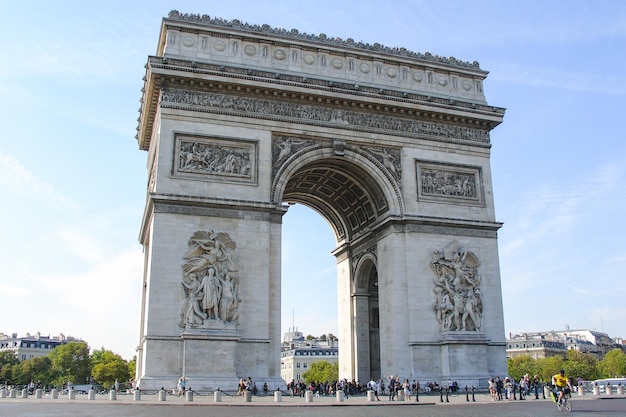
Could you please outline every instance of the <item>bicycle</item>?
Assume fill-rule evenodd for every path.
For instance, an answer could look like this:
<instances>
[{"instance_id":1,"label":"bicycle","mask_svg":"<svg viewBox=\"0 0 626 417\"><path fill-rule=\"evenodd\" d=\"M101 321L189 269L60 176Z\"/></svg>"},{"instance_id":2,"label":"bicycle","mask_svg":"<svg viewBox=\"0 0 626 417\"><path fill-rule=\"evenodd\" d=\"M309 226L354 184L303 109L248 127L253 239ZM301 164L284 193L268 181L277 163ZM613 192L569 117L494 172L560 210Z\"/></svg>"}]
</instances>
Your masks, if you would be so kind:
<instances>
[{"instance_id":1,"label":"bicycle","mask_svg":"<svg viewBox=\"0 0 626 417\"><path fill-rule=\"evenodd\" d=\"M569 387L565 387L563 396L561 400L557 402L557 407L561 412L565 411L567 412L571 412L572 408L571 403L571 391ZM556 392L555 395L558 395L558 392Z\"/></svg>"}]
</instances>

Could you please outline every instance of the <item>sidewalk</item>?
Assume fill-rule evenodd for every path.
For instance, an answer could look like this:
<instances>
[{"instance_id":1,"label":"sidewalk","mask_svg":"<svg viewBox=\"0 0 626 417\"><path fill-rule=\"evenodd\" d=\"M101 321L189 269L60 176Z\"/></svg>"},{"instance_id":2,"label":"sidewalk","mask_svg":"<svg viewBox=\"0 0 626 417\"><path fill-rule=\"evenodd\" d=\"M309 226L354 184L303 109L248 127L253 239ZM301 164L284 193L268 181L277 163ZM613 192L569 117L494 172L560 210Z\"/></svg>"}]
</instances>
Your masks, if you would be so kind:
<instances>
[{"instance_id":1,"label":"sidewalk","mask_svg":"<svg viewBox=\"0 0 626 417\"><path fill-rule=\"evenodd\" d=\"M355 396L339 401L336 396L328 396L312 397L309 402L303 397L291 397L284 394L279 402L272 394L265 396L252 396L249 402L242 396L222 394L221 401L216 401L214 394L193 392L193 395L166 395L164 400L158 394L142 394L139 400L135 399L133 394L118 393L115 400L110 399L109 394L97 394L93 400L89 400L87 394L76 394L75 399L69 399L68 395L59 395L58 399L53 399L46 395L39 399L32 396L25 398L0 398L0 404L7 402L70 403L123 403L163 405L208 405L232 407L234 406L285 407L345 406L383 406L387 405L400 406L435 405L440 406L478 403L484 404L493 402L489 394L479 393L472 395L471 390L467 394L463 390L455 395L419 394L419 402L413 395L411 400L399 401L389 401L388 396L380 396L380 401L369 401L366 395ZM591 394L581 395L573 394L572 397L575 401L611 398L626 398L626 395L601 395L595 396ZM530 395L524 400L503 400L498 403L551 402L550 398L545 400L540 394L539 399L535 399L534 395Z\"/></svg>"}]
</instances>

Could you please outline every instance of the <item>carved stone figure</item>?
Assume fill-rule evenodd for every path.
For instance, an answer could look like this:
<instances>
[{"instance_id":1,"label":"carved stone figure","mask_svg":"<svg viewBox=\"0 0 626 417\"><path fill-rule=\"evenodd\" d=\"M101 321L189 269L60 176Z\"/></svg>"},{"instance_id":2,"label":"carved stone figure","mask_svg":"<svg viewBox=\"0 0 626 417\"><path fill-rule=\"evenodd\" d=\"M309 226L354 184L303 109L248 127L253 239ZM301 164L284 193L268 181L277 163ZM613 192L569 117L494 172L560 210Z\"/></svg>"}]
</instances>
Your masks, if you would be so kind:
<instances>
[{"instance_id":1,"label":"carved stone figure","mask_svg":"<svg viewBox=\"0 0 626 417\"><path fill-rule=\"evenodd\" d=\"M453 241L444 248L443 252L435 251L430 265L435 275L434 284L435 301L433 307L437 321L441 324L443 331L476 331L480 329L481 325L482 305L480 289L480 277L477 272L480 262L474 253L460 247L458 241Z\"/></svg>"},{"instance_id":2,"label":"carved stone figure","mask_svg":"<svg viewBox=\"0 0 626 417\"><path fill-rule=\"evenodd\" d=\"M182 281L185 297L181 311L181 319L180 326L184 328L194 328L213 327L217 324L236 324L238 320L238 306L242 300L239 295L239 285L238 264L235 251L236 245L226 232L200 231L194 234L188 243L188 251L184 258L182 266L183 277Z\"/></svg>"}]
</instances>

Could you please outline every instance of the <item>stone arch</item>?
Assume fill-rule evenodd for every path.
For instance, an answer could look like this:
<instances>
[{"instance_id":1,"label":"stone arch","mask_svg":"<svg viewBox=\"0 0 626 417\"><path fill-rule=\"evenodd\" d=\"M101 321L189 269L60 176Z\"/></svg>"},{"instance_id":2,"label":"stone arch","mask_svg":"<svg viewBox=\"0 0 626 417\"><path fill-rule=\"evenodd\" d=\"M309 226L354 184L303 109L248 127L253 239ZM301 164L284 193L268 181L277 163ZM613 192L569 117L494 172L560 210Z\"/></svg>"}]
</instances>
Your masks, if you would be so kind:
<instances>
[{"instance_id":1,"label":"stone arch","mask_svg":"<svg viewBox=\"0 0 626 417\"><path fill-rule=\"evenodd\" d=\"M354 320L353 325L355 335L352 342L352 357L355 362L353 366L356 375L361 381L373 379L379 380L382 376L381 371L380 336L379 301L378 292L378 272L376 256L376 247L375 245L353 256L354 269L351 296L351 302Z\"/></svg>"},{"instance_id":2,"label":"stone arch","mask_svg":"<svg viewBox=\"0 0 626 417\"><path fill-rule=\"evenodd\" d=\"M330 223L338 242L349 241L366 234L385 216L401 216L405 209L398 185L384 167L373 158L367 158L365 153L357 148L347 147L340 156L330 147L311 146L293 155L278 171L273 181L272 196L274 203L289 202L300 203L312 208L322 215Z\"/></svg>"}]
</instances>

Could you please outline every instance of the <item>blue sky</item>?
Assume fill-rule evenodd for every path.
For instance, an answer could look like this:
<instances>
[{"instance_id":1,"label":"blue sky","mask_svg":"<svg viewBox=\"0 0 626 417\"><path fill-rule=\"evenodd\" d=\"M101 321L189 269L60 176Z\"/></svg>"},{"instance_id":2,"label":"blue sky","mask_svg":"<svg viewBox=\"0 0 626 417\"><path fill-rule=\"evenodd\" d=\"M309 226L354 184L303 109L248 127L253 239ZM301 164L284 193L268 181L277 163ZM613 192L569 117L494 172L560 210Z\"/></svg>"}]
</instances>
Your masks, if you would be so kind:
<instances>
[{"instance_id":1,"label":"blue sky","mask_svg":"<svg viewBox=\"0 0 626 417\"><path fill-rule=\"evenodd\" d=\"M138 341L142 255L138 237L147 184L146 153L139 150L134 138L145 62L156 50L161 19L172 9L344 38L476 61L490 73L484 85L489 104L507 108L504 123L492 131L492 170L497 220L505 224L498 234L506 332L590 328L626 338L626 225L626 137L622 123L626 115L626 3L621 1L358 1L131 1L0 1L0 6L0 47L4 61L0 69L0 289L0 332L63 334L83 338L95 349L105 346L130 360ZM283 330L294 324L306 334L337 333L337 318L334 237L325 220L309 209L293 206L283 220Z\"/></svg>"}]
</instances>

